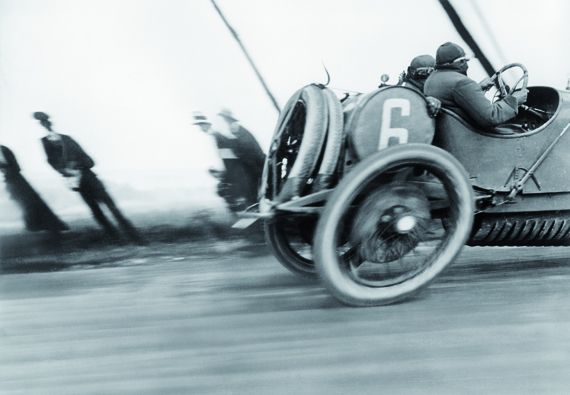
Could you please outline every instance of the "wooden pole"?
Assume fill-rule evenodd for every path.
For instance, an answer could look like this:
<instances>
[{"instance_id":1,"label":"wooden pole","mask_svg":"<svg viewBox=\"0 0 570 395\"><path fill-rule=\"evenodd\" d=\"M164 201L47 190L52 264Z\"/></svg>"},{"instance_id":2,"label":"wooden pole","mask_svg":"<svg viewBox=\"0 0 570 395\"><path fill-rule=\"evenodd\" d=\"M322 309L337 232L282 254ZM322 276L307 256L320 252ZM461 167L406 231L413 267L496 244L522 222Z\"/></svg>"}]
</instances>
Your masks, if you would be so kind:
<instances>
[{"instance_id":1,"label":"wooden pole","mask_svg":"<svg viewBox=\"0 0 570 395\"><path fill-rule=\"evenodd\" d=\"M456 30L462 38L472 50L488 75L490 76L494 74L495 70L493 66L481 49L461 19L459 15L449 0L439 0L439 2L448 16Z\"/></svg>"},{"instance_id":2,"label":"wooden pole","mask_svg":"<svg viewBox=\"0 0 570 395\"><path fill-rule=\"evenodd\" d=\"M280 107L277 101L273 95L263 77L258 69L252 59L236 31L230 24L226 18L217 4L215 0L211 0L211 2L220 17L234 38L237 42L249 63L263 87L266 93L269 97L273 105L278 112L281 112Z\"/></svg>"}]
</instances>

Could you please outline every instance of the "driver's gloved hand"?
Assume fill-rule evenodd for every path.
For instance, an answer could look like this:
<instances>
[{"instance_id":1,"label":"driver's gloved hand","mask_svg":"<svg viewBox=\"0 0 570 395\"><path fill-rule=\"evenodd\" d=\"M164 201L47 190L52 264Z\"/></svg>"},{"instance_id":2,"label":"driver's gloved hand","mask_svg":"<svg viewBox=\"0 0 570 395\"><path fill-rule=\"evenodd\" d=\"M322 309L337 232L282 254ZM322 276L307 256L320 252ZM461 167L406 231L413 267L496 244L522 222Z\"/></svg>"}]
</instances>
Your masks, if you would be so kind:
<instances>
[{"instance_id":1,"label":"driver's gloved hand","mask_svg":"<svg viewBox=\"0 0 570 395\"><path fill-rule=\"evenodd\" d=\"M517 101L517 105L519 106L523 104L527 101L528 91L528 89L521 89L513 92L511 94Z\"/></svg>"},{"instance_id":2,"label":"driver's gloved hand","mask_svg":"<svg viewBox=\"0 0 570 395\"><path fill-rule=\"evenodd\" d=\"M491 88L495 85L495 82L493 78L492 77L488 77L479 82L479 84L482 90L485 91L489 90Z\"/></svg>"}]
</instances>

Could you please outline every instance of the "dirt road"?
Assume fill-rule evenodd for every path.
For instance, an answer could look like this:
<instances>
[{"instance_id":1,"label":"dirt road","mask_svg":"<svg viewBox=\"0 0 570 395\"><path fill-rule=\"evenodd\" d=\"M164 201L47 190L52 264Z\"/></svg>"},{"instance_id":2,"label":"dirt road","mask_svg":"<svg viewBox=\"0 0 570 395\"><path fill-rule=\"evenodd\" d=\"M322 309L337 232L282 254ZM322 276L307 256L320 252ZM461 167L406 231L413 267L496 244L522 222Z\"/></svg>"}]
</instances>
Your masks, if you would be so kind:
<instances>
[{"instance_id":1,"label":"dirt road","mask_svg":"<svg viewBox=\"0 0 570 395\"><path fill-rule=\"evenodd\" d=\"M304 281L287 272L270 256L220 249L196 253L183 246L163 245L139 248L135 254L120 254L103 261L56 265L25 273L13 267L0 275L0 394L386 394L463 393L568 394L570 381L570 250L551 248L466 248L458 262L427 290L413 300L386 307L359 309L341 306L316 282Z\"/></svg>"}]
</instances>

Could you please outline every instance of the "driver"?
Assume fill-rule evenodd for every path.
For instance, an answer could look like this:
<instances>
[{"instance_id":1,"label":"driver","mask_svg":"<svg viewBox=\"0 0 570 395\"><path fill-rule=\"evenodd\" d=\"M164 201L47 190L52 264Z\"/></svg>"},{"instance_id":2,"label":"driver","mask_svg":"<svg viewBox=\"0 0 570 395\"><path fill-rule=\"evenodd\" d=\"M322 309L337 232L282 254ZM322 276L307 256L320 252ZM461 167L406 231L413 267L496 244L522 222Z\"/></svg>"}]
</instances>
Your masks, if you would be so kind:
<instances>
[{"instance_id":1,"label":"driver","mask_svg":"<svg viewBox=\"0 0 570 395\"><path fill-rule=\"evenodd\" d=\"M527 100L528 89L517 90L492 104L485 96L484 92L494 85L490 77L486 79L479 84L467 76L468 60L463 49L455 43L447 42L439 47L436 54L436 69L427 79L424 86L424 95L438 98L444 107L449 109L482 128L487 128L496 126L515 117L518 112L518 107Z\"/></svg>"}]
</instances>

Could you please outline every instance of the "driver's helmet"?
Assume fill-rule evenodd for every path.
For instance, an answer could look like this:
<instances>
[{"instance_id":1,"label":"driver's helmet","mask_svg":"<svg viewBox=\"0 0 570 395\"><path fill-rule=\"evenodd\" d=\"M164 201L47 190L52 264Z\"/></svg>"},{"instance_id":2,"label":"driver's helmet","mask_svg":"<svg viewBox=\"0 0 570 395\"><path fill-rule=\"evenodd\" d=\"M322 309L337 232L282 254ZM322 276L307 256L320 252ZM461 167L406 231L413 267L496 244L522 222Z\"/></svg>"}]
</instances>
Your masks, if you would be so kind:
<instances>
[{"instance_id":1,"label":"driver's helmet","mask_svg":"<svg viewBox=\"0 0 570 395\"><path fill-rule=\"evenodd\" d=\"M432 55L420 55L413 58L407 70L407 76L416 80L425 80L433 71L435 67L436 62Z\"/></svg>"},{"instance_id":2,"label":"driver's helmet","mask_svg":"<svg viewBox=\"0 0 570 395\"><path fill-rule=\"evenodd\" d=\"M460 61L468 61L470 58L466 56L464 49L459 45L455 43L451 42L447 42L438 47L436 54L436 66L438 67L451 65Z\"/></svg>"}]
</instances>

